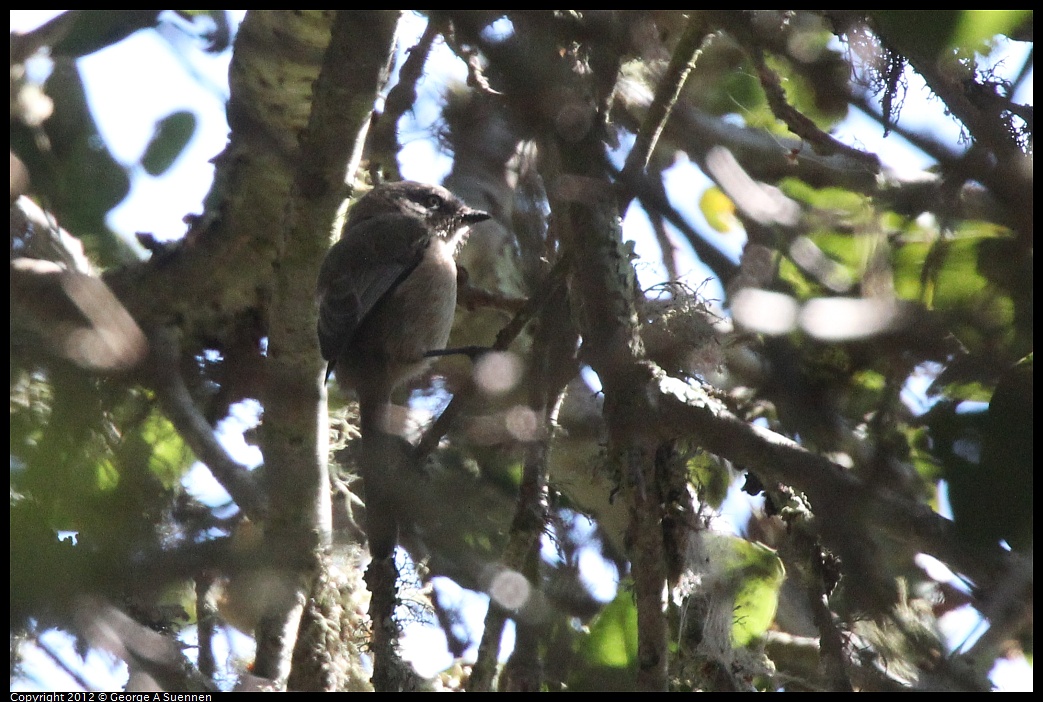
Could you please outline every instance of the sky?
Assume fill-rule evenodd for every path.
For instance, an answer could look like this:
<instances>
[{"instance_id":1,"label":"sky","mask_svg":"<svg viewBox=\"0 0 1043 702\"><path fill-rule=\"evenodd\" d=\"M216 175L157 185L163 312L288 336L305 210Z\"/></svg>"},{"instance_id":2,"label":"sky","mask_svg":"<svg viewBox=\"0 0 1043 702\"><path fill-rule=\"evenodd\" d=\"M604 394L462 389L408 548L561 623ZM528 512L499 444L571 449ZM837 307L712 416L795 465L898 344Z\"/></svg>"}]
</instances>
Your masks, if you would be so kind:
<instances>
[{"instance_id":1,"label":"sky","mask_svg":"<svg viewBox=\"0 0 1043 702\"><path fill-rule=\"evenodd\" d=\"M133 243L135 232L146 231L163 240L180 238L185 232L184 215L202 211L202 201L214 177L210 160L226 146L228 128L224 117L229 51L215 56L195 51L182 53L179 48L196 40L176 21L164 22L161 31L140 31L117 45L80 59L79 65L100 130L114 157L131 169L132 190L128 198L109 214L109 226ZM403 177L437 183L447 174L452 163L431 137L439 98L449 81L464 82L467 68L444 46L438 45L430 59L437 70L421 82L419 105L401 129ZM907 173L928 168L932 161L894 135L884 139L880 126L854 109L833 133L839 140L878 154L887 167ZM199 116L197 132L182 155L166 173L153 177L137 165L152 135L152 125L175 110L190 110ZM943 114L924 86L913 76L902 113L902 124L914 130L927 130L956 144L960 126ZM700 231L712 232L691 194L710 186L710 180L695 166L682 157L666 175L667 192L676 208ZM55 663L55 656L78 661L66 637L48 635L43 649L27 654L27 666L48 678L65 675ZM624 219L624 237L635 242L635 252L645 261L659 261L660 255L646 215L634 206ZM93 658L75 665L96 689L113 689L120 667L96 652ZM1005 689L1031 689L1031 670L1023 660L1009 662L994 674L994 681ZM678 238L682 255L679 268L694 288L712 275ZM413 650L429 653L421 664L432 669L449 660L429 654L443 644L426 639L431 632L419 632L405 646L407 657ZM28 31L53 16L57 11L11 10L11 31ZM955 645L967 638L978 623L972 612L947 622L949 640ZM738 230L714 235L716 245L737 261L745 240L744 232ZM225 427L226 440L240 446L237 451L247 451L240 432L257 419L246 410ZM446 597L479 598L465 609L484 617L484 597L444 584ZM640 283L646 288L666 278L661 265L653 263L639 268ZM411 46L423 28L423 20L413 16L404 26L402 44ZM744 506L731 503L724 518L741 523ZM715 280L704 292L712 299L724 299L723 290ZM39 688L28 681L23 689L79 689L73 682ZM1015 100L1032 105L1032 79ZM1022 64L1022 56L1011 53L1004 64L1012 71ZM240 453L244 462L256 462L260 456ZM230 639L226 644L240 647L244 642ZM1018 44L1007 51L1024 50Z\"/></svg>"}]
</instances>

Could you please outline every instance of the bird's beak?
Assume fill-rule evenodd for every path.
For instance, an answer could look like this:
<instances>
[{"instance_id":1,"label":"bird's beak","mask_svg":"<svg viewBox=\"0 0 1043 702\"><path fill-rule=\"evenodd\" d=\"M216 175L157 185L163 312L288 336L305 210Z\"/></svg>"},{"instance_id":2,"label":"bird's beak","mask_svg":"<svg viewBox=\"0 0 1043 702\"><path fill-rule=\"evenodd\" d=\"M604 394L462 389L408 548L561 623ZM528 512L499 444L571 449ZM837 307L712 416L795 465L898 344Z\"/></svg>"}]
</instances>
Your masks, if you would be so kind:
<instances>
[{"instance_id":1,"label":"bird's beak","mask_svg":"<svg viewBox=\"0 0 1043 702\"><path fill-rule=\"evenodd\" d=\"M475 224L490 219L491 215L483 211L469 208L465 208L462 212L460 219L464 224Z\"/></svg>"}]
</instances>

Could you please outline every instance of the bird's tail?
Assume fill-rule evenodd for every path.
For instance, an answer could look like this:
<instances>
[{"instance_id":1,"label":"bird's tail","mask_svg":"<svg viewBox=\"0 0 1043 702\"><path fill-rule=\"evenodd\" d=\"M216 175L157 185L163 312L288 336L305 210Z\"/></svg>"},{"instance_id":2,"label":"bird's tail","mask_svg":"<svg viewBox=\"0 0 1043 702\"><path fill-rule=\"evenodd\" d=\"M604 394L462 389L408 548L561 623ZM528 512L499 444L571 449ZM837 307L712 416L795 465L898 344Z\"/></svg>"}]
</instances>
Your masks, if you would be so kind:
<instances>
[{"instance_id":1,"label":"bird's tail","mask_svg":"<svg viewBox=\"0 0 1043 702\"><path fill-rule=\"evenodd\" d=\"M397 478L406 469L411 458L411 446L404 438L389 432L386 419L390 403L386 396L371 396L360 396L361 451L360 456L361 469L365 491L366 513L366 527L370 551L374 561L392 555L398 537L398 527L396 491Z\"/></svg>"}]
</instances>

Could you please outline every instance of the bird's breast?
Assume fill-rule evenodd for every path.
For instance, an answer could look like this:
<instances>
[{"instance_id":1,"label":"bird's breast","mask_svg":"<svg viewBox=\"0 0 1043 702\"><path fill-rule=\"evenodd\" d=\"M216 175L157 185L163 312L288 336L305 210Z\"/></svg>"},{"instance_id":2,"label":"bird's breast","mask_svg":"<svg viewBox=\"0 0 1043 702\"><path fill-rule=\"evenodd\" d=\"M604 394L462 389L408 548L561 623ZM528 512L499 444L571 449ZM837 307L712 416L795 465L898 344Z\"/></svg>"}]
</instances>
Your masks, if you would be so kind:
<instances>
[{"instance_id":1,"label":"bird's breast","mask_svg":"<svg viewBox=\"0 0 1043 702\"><path fill-rule=\"evenodd\" d=\"M438 237L434 237L419 264L394 292L391 303L402 311L398 343L403 358L415 357L432 350L444 349L448 341L455 313L457 293L457 270L451 247Z\"/></svg>"}]
</instances>

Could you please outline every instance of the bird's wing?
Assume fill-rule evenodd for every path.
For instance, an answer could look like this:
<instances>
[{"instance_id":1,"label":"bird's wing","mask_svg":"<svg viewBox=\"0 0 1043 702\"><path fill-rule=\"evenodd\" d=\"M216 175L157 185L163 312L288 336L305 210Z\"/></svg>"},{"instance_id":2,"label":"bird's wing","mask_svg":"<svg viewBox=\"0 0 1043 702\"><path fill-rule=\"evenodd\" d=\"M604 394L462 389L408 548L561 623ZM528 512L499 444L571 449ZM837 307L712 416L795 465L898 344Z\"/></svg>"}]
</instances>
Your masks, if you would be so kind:
<instances>
[{"instance_id":1,"label":"bird's wing","mask_svg":"<svg viewBox=\"0 0 1043 702\"><path fill-rule=\"evenodd\" d=\"M317 288L319 303L318 335L323 358L333 362L351 341L355 333L375 307L401 283L418 265L431 237L423 223L417 219L398 214L388 214L371 218L350 227L328 253L320 270Z\"/></svg>"}]
</instances>

